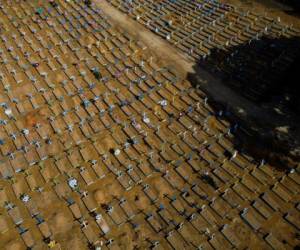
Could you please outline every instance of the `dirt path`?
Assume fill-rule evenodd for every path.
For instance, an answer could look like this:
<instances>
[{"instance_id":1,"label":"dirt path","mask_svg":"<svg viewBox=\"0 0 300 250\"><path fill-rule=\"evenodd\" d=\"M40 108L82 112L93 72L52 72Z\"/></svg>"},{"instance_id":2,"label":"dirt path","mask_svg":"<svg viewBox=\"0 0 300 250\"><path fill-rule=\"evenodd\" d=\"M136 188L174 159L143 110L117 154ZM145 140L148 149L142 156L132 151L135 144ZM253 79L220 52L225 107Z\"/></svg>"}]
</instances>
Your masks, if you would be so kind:
<instances>
[{"instance_id":1,"label":"dirt path","mask_svg":"<svg viewBox=\"0 0 300 250\"><path fill-rule=\"evenodd\" d=\"M174 47L170 44L154 34L143 26L143 25L130 18L112 6L108 2L101 0L96 0L95 2L113 22L116 26L121 28L122 31L125 31L148 47L151 52L162 61L164 65L168 65L173 67L180 76L180 77L185 78L187 73L193 73L193 64L195 63L188 59L188 57L179 51Z\"/></svg>"}]
</instances>

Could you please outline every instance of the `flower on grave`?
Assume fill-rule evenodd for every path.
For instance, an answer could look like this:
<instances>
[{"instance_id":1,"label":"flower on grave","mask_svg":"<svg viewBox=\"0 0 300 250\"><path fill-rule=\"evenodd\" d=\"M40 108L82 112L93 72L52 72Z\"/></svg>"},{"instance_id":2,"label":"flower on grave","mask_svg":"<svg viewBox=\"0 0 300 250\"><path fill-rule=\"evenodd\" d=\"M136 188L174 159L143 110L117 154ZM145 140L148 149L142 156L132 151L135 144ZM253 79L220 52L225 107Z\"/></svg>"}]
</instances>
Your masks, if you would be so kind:
<instances>
[{"instance_id":1,"label":"flower on grave","mask_svg":"<svg viewBox=\"0 0 300 250\"><path fill-rule=\"evenodd\" d=\"M90 105L90 101L85 99L84 101L83 99L83 104L85 108L88 108Z\"/></svg>"},{"instance_id":2,"label":"flower on grave","mask_svg":"<svg viewBox=\"0 0 300 250\"><path fill-rule=\"evenodd\" d=\"M49 248L53 248L57 245L56 244L55 240L53 240L49 242L48 246Z\"/></svg>"},{"instance_id":3,"label":"flower on grave","mask_svg":"<svg viewBox=\"0 0 300 250\"><path fill-rule=\"evenodd\" d=\"M7 124L7 120L4 120L0 119L0 125L6 125Z\"/></svg>"},{"instance_id":4,"label":"flower on grave","mask_svg":"<svg viewBox=\"0 0 300 250\"><path fill-rule=\"evenodd\" d=\"M102 219L102 215L100 214L96 214L95 219L97 220L101 220Z\"/></svg>"},{"instance_id":5,"label":"flower on grave","mask_svg":"<svg viewBox=\"0 0 300 250\"><path fill-rule=\"evenodd\" d=\"M162 100L158 102L160 103L159 104L164 107L165 106L167 106L168 102L167 104L167 100Z\"/></svg>"},{"instance_id":6,"label":"flower on grave","mask_svg":"<svg viewBox=\"0 0 300 250\"><path fill-rule=\"evenodd\" d=\"M148 124L149 122L150 124L150 119L148 117L144 117L143 120L144 122Z\"/></svg>"},{"instance_id":7,"label":"flower on grave","mask_svg":"<svg viewBox=\"0 0 300 250\"><path fill-rule=\"evenodd\" d=\"M121 150L119 149L115 149L114 151L114 155L117 156L121 153Z\"/></svg>"},{"instance_id":8,"label":"flower on grave","mask_svg":"<svg viewBox=\"0 0 300 250\"><path fill-rule=\"evenodd\" d=\"M22 129L22 133L25 135L28 135L29 134L29 130L25 128L26 129Z\"/></svg>"},{"instance_id":9,"label":"flower on grave","mask_svg":"<svg viewBox=\"0 0 300 250\"><path fill-rule=\"evenodd\" d=\"M74 178L70 178L68 182L68 185L73 189L77 188L78 184L78 181Z\"/></svg>"},{"instance_id":10,"label":"flower on grave","mask_svg":"<svg viewBox=\"0 0 300 250\"><path fill-rule=\"evenodd\" d=\"M22 194L20 197L21 200L25 203L29 202L30 198L30 196L26 194Z\"/></svg>"}]
</instances>

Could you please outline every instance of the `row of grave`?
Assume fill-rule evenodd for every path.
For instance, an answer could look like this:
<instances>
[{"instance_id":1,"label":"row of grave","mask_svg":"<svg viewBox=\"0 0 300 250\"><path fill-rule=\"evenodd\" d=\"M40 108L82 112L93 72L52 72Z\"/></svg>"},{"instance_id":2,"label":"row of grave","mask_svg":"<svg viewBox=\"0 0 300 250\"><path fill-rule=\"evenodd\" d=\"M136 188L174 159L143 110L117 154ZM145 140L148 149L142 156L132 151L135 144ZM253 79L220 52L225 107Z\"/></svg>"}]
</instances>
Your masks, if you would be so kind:
<instances>
[{"instance_id":1,"label":"row of grave","mask_svg":"<svg viewBox=\"0 0 300 250\"><path fill-rule=\"evenodd\" d=\"M285 71L300 53L299 31L291 26L283 24L278 20L272 19L264 15L253 12L242 12L233 6L221 3L214 0L182 1L184 0L171 1L167 0L155 1L148 1L140 0L132 1L108 0L111 4L146 26L150 30L165 39L201 64L204 68L225 80L232 87L248 98L254 101L262 100L274 86L274 82L284 75Z\"/></svg>"},{"instance_id":2,"label":"row of grave","mask_svg":"<svg viewBox=\"0 0 300 250\"><path fill-rule=\"evenodd\" d=\"M264 246L279 247L284 240L291 246L296 244L295 239L262 226L272 219L292 233L299 225L294 225L298 210L293 198L298 194L299 176L297 172L274 174L271 166L263 164L257 167L246 157L233 149L231 132L235 130L215 115L208 105L204 93L190 88L188 82L177 82L173 74L159 66L153 59L147 59L147 50L107 24L101 39L96 38L98 33L87 24L85 28L74 27L75 32L81 30L83 36L94 37L91 42L62 39L73 31L57 23L51 26L51 19L45 14L68 17L72 14L87 13L86 19L103 20L95 6L89 10L80 2L60 3L54 9L47 5L38 10L38 15L32 15L39 6L32 4L16 4L12 1L1 9L3 16L14 17L13 24L20 27L21 31L8 27L4 39L9 40L11 35L15 43L24 44L33 56L31 60L22 55L24 51L13 43L1 53L4 66L2 81L11 75L7 72L24 73L23 65L29 65L32 75L26 75L24 81L9 79L10 87L3 85L1 105L1 186L0 197L1 207L1 235L6 239L21 239L27 247L37 247L45 243L50 247L59 248L60 240L51 222L60 204L67 219L71 214L74 218L72 233L80 229L90 246L115 249L122 244L122 236L125 232L132 239L141 233L141 239L134 240L137 246L156 249L206 247L221 248L225 246L243 246L243 236L236 233L235 226L241 227ZM38 43L36 37L40 29L48 30L50 35L42 39L46 46ZM46 209L39 203L52 196L51 203L57 205ZM101 187L108 188L107 200L99 201L96 194L105 192ZM38 69L44 56L52 62L45 63L52 69ZM36 30L27 30L22 39L22 30L31 26L31 20L37 22ZM122 53L120 59L114 52L121 52L120 43L127 47L127 53ZM65 55L70 56L70 60L62 63L58 60ZM115 72L121 71L118 66L126 69L117 78ZM58 78L47 81L53 71ZM52 37L54 45L47 47ZM16 62L14 50L20 58ZM273 219L273 211L277 211L277 217ZM253 232L263 230L256 236Z\"/></svg>"},{"instance_id":3,"label":"row of grave","mask_svg":"<svg viewBox=\"0 0 300 250\"><path fill-rule=\"evenodd\" d=\"M250 40L253 40L260 37L264 34L268 34L272 36L283 35L281 36L291 37L300 33L297 30L290 26L283 25L277 21L253 12L245 12L241 13L230 5L226 5L214 0L182 1L181 0L175 1L142 1L122 1L114 0L110 3L133 17L177 46L186 47L185 52L197 58L209 55L209 50L215 48L224 48L238 45ZM202 52L197 52L197 47L204 48Z\"/></svg>"}]
</instances>

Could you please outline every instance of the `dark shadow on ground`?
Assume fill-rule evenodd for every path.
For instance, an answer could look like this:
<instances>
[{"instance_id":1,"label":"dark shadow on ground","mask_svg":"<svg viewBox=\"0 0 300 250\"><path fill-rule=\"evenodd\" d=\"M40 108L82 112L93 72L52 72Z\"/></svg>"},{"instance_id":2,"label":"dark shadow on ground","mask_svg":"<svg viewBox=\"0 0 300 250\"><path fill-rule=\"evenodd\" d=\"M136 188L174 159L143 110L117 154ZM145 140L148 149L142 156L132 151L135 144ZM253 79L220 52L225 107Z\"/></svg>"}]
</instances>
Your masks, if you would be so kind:
<instances>
[{"instance_id":1,"label":"dark shadow on ground","mask_svg":"<svg viewBox=\"0 0 300 250\"><path fill-rule=\"evenodd\" d=\"M250 5L254 2L265 5L266 7L267 8L280 10L290 15L299 16L300 14L300 1L298 0L240 0L246 4Z\"/></svg>"},{"instance_id":2,"label":"dark shadow on ground","mask_svg":"<svg viewBox=\"0 0 300 250\"><path fill-rule=\"evenodd\" d=\"M300 1L298 0L275 0L277 1L284 4L289 6L293 8L294 11L299 13L300 11Z\"/></svg>"},{"instance_id":3,"label":"dark shadow on ground","mask_svg":"<svg viewBox=\"0 0 300 250\"><path fill-rule=\"evenodd\" d=\"M274 0L275 3L277 2L278 3L283 4L291 8L291 11L296 12L298 12L299 14L300 8L300 4L299 0ZM273 7L274 3L272 4L268 3L268 1L264 0L265 1L260 0L256 0L256 1L266 5L266 6L271 5L269 6Z\"/></svg>"},{"instance_id":4,"label":"dark shadow on ground","mask_svg":"<svg viewBox=\"0 0 300 250\"><path fill-rule=\"evenodd\" d=\"M289 10L282 10L287 14L293 16L300 17L300 1L298 0L276 0L276 1L284 4L290 8Z\"/></svg>"},{"instance_id":5,"label":"dark shadow on ground","mask_svg":"<svg viewBox=\"0 0 300 250\"><path fill-rule=\"evenodd\" d=\"M232 127L239 125L234 135L235 148L247 154L259 162L263 159L282 170L295 166L300 159L300 152L296 150L300 148L300 100L299 96L300 54L300 37L275 39L264 37L249 43L233 47L227 50L213 49L207 58L199 60L194 67L195 72L187 77L193 85L205 90L215 113L218 114L220 110L224 111L220 118L229 121ZM205 77L203 73L203 68L212 78L217 78L217 83L208 78L205 85ZM233 93L224 97L222 89ZM216 87L211 84L219 85L220 92L216 91ZM222 94L224 98L219 98Z\"/></svg>"}]
</instances>

